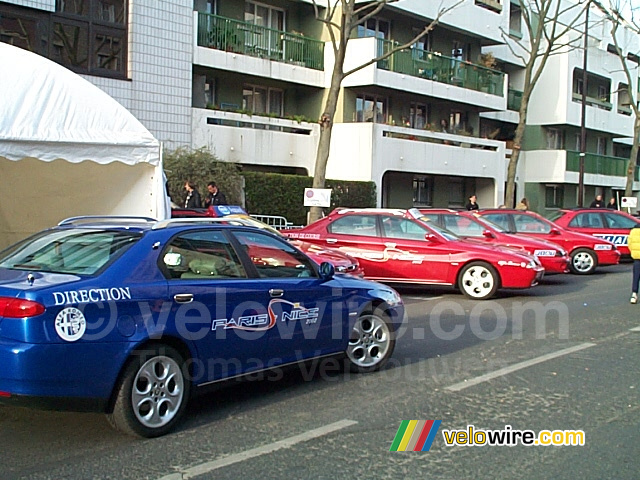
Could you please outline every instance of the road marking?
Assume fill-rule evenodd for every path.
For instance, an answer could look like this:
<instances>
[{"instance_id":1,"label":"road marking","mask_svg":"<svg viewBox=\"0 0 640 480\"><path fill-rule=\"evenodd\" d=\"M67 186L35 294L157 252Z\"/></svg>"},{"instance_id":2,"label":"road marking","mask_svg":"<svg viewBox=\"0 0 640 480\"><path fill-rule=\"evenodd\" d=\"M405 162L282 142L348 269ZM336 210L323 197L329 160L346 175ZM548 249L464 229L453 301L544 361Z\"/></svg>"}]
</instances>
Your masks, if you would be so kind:
<instances>
[{"instance_id":1,"label":"road marking","mask_svg":"<svg viewBox=\"0 0 640 480\"><path fill-rule=\"evenodd\" d=\"M359 422L344 419L337 422L315 429L275 442L242 452L238 453L216 460L203 463L162 477L158 480L185 480L202 475L227 466L259 456L271 453L284 448L289 448L299 443L311 440L351 426Z\"/></svg>"},{"instance_id":2,"label":"road marking","mask_svg":"<svg viewBox=\"0 0 640 480\"><path fill-rule=\"evenodd\" d=\"M630 331L635 332L640 332L640 325L639 327L631 328Z\"/></svg>"},{"instance_id":3,"label":"road marking","mask_svg":"<svg viewBox=\"0 0 640 480\"><path fill-rule=\"evenodd\" d=\"M585 343L572 347L548 354L509 366L484 375L446 387L445 390L452 391L460 391L467 388L493 379L552 359L566 355L595 346L597 344L591 343Z\"/></svg>"}]
</instances>

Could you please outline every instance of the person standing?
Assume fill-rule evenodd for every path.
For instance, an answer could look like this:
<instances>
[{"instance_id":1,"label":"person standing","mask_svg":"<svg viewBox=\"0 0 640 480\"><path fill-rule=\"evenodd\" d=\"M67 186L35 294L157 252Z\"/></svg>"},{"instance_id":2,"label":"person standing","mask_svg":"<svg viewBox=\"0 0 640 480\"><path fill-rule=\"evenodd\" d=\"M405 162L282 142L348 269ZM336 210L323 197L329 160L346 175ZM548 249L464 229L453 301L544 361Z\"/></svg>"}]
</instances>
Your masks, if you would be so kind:
<instances>
[{"instance_id":1,"label":"person standing","mask_svg":"<svg viewBox=\"0 0 640 480\"><path fill-rule=\"evenodd\" d=\"M187 181L185 184L185 189L187 192L187 196L185 200L184 208L201 208L201 198L196 186L193 182Z\"/></svg>"},{"instance_id":2,"label":"person standing","mask_svg":"<svg viewBox=\"0 0 640 480\"><path fill-rule=\"evenodd\" d=\"M466 205L466 210L470 211L479 209L479 204L478 206L476 195L472 195L469 197L469 201Z\"/></svg>"},{"instance_id":3,"label":"person standing","mask_svg":"<svg viewBox=\"0 0 640 480\"><path fill-rule=\"evenodd\" d=\"M606 208L611 209L618 210L618 205L615 197L611 197L608 204L607 204Z\"/></svg>"},{"instance_id":4,"label":"person standing","mask_svg":"<svg viewBox=\"0 0 640 480\"><path fill-rule=\"evenodd\" d=\"M602 195L596 195L596 196L594 200L590 205L590 208L601 208L605 207L604 201L603 200Z\"/></svg>"},{"instance_id":5,"label":"person standing","mask_svg":"<svg viewBox=\"0 0 640 480\"><path fill-rule=\"evenodd\" d=\"M209 192L206 199L204 205L206 209L211 206L222 205L228 205L225 195L221 192L219 190L215 182L209 182L207 186L208 192Z\"/></svg>"},{"instance_id":6,"label":"person standing","mask_svg":"<svg viewBox=\"0 0 640 480\"><path fill-rule=\"evenodd\" d=\"M522 210L524 211L529 210L529 204L527 199L525 198L527 197L523 197L519 203L517 204L515 208L518 210Z\"/></svg>"},{"instance_id":7,"label":"person standing","mask_svg":"<svg viewBox=\"0 0 640 480\"><path fill-rule=\"evenodd\" d=\"M631 287L632 293L630 300L630 304L636 304L638 300L638 294L640 279L640 226L635 226L630 232L628 239L628 245L633 262L632 289Z\"/></svg>"}]
</instances>

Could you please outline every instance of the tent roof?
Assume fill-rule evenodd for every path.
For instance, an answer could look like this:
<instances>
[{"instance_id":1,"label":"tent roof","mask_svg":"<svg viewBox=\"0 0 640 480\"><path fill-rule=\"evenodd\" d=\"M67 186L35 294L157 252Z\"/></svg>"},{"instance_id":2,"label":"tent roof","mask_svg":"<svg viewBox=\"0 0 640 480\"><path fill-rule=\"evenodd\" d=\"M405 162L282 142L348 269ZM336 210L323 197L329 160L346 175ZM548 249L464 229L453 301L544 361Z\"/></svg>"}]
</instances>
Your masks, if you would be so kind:
<instances>
[{"instance_id":1,"label":"tent roof","mask_svg":"<svg viewBox=\"0 0 640 480\"><path fill-rule=\"evenodd\" d=\"M143 125L126 109L102 90L73 72L41 56L7 44L0 43L0 64L4 66L0 79L0 156L12 160L35 158L44 161L63 159L69 162L78 163L87 160L102 164L116 161L131 165L141 163L160 164L160 144Z\"/></svg>"}]
</instances>

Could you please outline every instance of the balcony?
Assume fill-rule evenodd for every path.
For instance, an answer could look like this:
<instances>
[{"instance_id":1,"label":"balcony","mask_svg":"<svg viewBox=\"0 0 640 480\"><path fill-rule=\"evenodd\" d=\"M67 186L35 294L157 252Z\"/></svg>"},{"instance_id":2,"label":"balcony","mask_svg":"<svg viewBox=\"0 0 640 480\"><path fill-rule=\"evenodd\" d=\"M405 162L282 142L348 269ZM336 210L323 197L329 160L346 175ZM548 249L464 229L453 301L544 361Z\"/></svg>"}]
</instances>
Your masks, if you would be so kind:
<instances>
[{"instance_id":1,"label":"balcony","mask_svg":"<svg viewBox=\"0 0 640 480\"><path fill-rule=\"evenodd\" d=\"M320 71L324 70L324 42L288 32L268 28L250 23L210 14L198 12L197 46L203 47L255 57L304 67Z\"/></svg>"},{"instance_id":2,"label":"balcony","mask_svg":"<svg viewBox=\"0 0 640 480\"><path fill-rule=\"evenodd\" d=\"M628 159L601 155L586 152L584 166L584 170L586 174L592 174L619 177L626 177L627 171ZM580 160L580 156L579 152L567 151L566 162L566 171L579 172ZM634 181L640 180L639 171L640 167L636 166Z\"/></svg>"},{"instance_id":3,"label":"balcony","mask_svg":"<svg viewBox=\"0 0 640 480\"><path fill-rule=\"evenodd\" d=\"M445 56L438 53L411 48L397 51L389 57L378 62L378 68L385 70L469 89L502 97L504 93L504 87L505 73L493 70L480 65ZM383 54L398 46L398 43L378 38L378 53Z\"/></svg>"},{"instance_id":4,"label":"balcony","mask_svg":"<svg viewBox=\"0 0 640 480\"><path fill-rule=\"evenodd\" d=\"M461 172L468 176L495 179L496 184L503 184L506 170L504 143L499 141L413 128L366 122L335 124L332 133L331 150L327 173L332 178L349 178L359 180L374 180L379 186L386 171L428 173L436 175L450 175Z\"/></svg>"},{"instance_id":5,"label":"balcony","mask_svg":"<svg viewBox=\"0 0 640 480\"><path fill-rule=\"evenodd\" d=\"M261 165L275 165L305 169L312 173L319 136L319 124L302 121L232 112L230 111L192 108L192 148L207 147L222 160L246 164Z\"/></svg>"}]
</instances>

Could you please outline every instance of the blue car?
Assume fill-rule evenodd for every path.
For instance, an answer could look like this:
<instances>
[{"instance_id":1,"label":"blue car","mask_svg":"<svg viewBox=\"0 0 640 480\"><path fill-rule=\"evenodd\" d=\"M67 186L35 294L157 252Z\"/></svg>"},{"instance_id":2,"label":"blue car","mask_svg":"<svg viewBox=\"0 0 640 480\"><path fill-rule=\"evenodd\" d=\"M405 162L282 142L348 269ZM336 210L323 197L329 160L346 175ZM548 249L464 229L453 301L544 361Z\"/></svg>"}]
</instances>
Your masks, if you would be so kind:
<instances>
[{"instance_id":1,"label":"blue car","mask_svg":"<svg viewBox=\"0 0 640 480\"><path fill-rule=\"evenodd\" d=\"M405 313L400 296L388 286L335 273L330 263L316 264L285 240L263 230L193 219L156 220L124 217L75 217L0 252L0 402L66 410L104 411L114 428L132 435L155 438L172 430L183 415L189 398L211 383L339 354L352 371L365 372L379 370L393 353L396 333Z\"/></svg>"}]
</instances>

